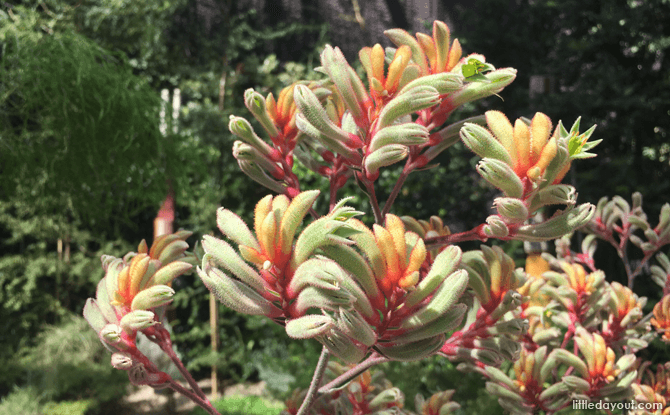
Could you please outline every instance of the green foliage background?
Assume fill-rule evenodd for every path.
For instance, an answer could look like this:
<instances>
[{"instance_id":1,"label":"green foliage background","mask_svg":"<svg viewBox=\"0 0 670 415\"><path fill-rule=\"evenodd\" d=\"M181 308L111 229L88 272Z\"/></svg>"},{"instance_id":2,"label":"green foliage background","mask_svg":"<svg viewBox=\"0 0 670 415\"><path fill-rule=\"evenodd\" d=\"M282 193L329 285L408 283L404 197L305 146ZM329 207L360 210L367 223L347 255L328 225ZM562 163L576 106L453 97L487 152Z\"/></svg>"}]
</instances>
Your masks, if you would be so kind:
<instances>
[{"instance_id":1,"label":"green foliage background","mask_svg":"<svg viewBox=\"0 0 670 415\"><path fill-rule=\"evenodd\" d=\"M170 183L176 194L177 226L195 231L191 244L215 229L215 209L222 204L249 221L256 201L266 192L241 174L231 154L232 140L227 130L228 115L249 116L240 97L249 86L263 93L275 92L297 79L314 75L318 47L327 41L327 25L313 12L303 22L273 21L233 0L217 0L218 17L203 25L195 1L26 0L0 8L0 334L0 396L13 392L14 385L27 387L12 393L4 403L40 400L113 399L94 389L75 395L68 391L56 391L34 377L35 368L49 359L35 347L49 350L50 338L73 328L69 315L80 311L101 277L100 254L123 255L152 234L152 222ZM513 118L541 111L568 124L581 115L583 127L597 123L596 137L605 139L597 149L598 158L578 164L569 179L580 189L580 201L596 202L600 196L641 190L652 218L667 199L670 150L667 136L670 120L669 29L670 4L667 0L563 1L537 0L481 0L458 15L456 34L467 52L481 52L497 67L512 66L520 70L518 78L501 96L461 109L455 120L496 108ZM178 292L171 315L176 341L189 367L202 377L214 361L228 382L264 379L276 396L286 396L294 386L306 386L319 349L316 344L288 341L282 329L262 319L243 317L221 308L221 353L209 352L207 291L195 276L187 275L174 282ZM473 168L476 158L457 144L432 172L411 175L393 210L423 218L437 213L455 232L471 228L485 217L493 192L481 183ZM499 406L482 392L483 381L457 373L450 363L439 360L388 366L389 379L407 393L409 406L416 391L427 395L440 389L455 388L468 413L497 413ZM181 89L182 106L178 121L170 119L167 137L159 132L160 88ZM530 75L551 75L555 92L529 99L528 87ZM399 171L393 168L384 170L378 183L383 201ZM81 360L73 364L83 380L85 369L97 374L106 363L86 353L95 370ZM318 187L325 183L299 170L306 185ZM221 109L219 91L221 79L226 81ZM71 253L57 253L59 240ZM353 183L341 195L357 193ZM607 274L622 280L613 267ZM419 381L405 374L420 373ZM367 202L358 198L362 210Z\"/></svg>"}]
</instances>

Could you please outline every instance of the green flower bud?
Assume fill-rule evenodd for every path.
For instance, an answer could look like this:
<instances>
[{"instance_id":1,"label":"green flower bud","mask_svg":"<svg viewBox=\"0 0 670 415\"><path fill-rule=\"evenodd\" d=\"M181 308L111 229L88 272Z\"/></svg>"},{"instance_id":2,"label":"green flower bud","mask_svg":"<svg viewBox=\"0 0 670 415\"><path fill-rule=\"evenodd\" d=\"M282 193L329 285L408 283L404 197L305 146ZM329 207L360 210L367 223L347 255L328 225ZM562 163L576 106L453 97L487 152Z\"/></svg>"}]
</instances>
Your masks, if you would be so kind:
<instances>
[{"instance_id":1,"label":"green flower bud","mask_svg":"<svg viewBox=\"0 0 670 415\"><path fill-rule=\"evenodd\" d=\"M573 209L568 208L563 213L552 218L540 224L520 226L513 238L514 239L533 241L543 241L556 239L577 229L588 223L595 213L595 206L588 204L582 204Z\"/></svg>"},{"instance_id":2,"label":"green flower bud","mask_svg":"<svg viewBox=\"0 0 670 415\"><path fill-rule=\"evenodd\" d=\"M428 86L433 88L441 95L449 94L458 90L463 87L463 77L459 74L447 72L440 73L424 76L414 80L403 87L398 93L401 94L415 87L422 86Z\"/></svg>"},{"instance_id":3,"label":"green flower bud","mask_svg":"<svg viewBox=\"0 0 670 415\"><path fill-rule=\"evenodd\" d=\"M547 388L540 394L539 399L542 400L548 400L557 396L563 396L569 393L570 389L568 385L562 381L558 383L554 384ZM572 377L578 379L580 378Z\"/></svg>"},{"instance_id":4,"label":"green flower bud","mask_svg":"<svg viewBox=\"0 0 670 415\"><path fill-rule=\"evenodd\" d=\"M568 376L563 376L562 381L570 390L576 392L580 393L587 392L590 388L589 382L581 378L574 376L566 375Z\"/></svg>"},{"instance_id":5,"label":"green flower bud","mask_svg":"<svg viewBox=\"0 0 670 415\"><path fill-rule=\"evenodd\" d=\"M329 290L310 286L303 289L298 296L295 305L296 311L301 314L312 308L334 311L338 311L340 307L348 308L354 303L355 297L347 291L343 289Z\"/></svg>"},{"instance_id":6,"label":"green flower bud","mask_svg":"<svg viewBox=\"0 0 670 415\"><path fill-rule=\"evenodd\" d=\"M379 114L378 121L378 128L383 128L392 124L401 117L412 114L422 109L428 108L438 104L440 95L436 89L430 86L417 86L404 90L404 92L397 95L386 104Z\"/></svg>"},{"instance_id":7,"label":"green flower bud","mask_svg":"<svg viewBox=\"0 0 670 415\"><path fill-rule=\"evenodd\" d=\"M459 91L452 94L453 106L456 107L464 104L473 101L499 93L516 78L517 70L512 68L501 68L483 75L490 82L471 82L467 84Z\"/></svg>"},{"instance_id":8,"label":"green flower bud","mask_svg":"<svg viewBox=\"0 0 670 415\"><path fill-rule=\"evenodd\" d=\"M396 345L385 346L381 344L377 344L377 350L383 355L392 360L399 361L409 361L420 360L435 353L440 350L446 339L444 335L440 335L430 338L413 342Z\"/></svg>"},{"instance_id":9,"label":"green flower bud","mask_svg":"<svg viewBox=\"0 0 670 415\"><path fill-rule=\"evenodd\" d=\"M455 272L441 284L429 302L402 322L401 328L407 329L416 328L427 324L445 314L459 299L468 284L468 277L466 272Z\"/></svg>"},{"instance_id":10,"label":"green flower bud","mask_svg":"<svg viewBox=\"0 0 670 415\"><path fill-rule=\"evenodd\" d=\"M485 125L486 121L484 116L476 116L448 125L432 135L433 137L438 136L440 140L437 144L431 146L427 149L422 154L428 161L432 160L443 151L459 141L460 137L460 131L466 123L473 124Z\"/></svg>"},{"instance_id":11,"label":"green flower bud","mask_svg":"<svg viewBox=\"0 0 670 415\"><path fill-rule=\"evenodd\" d=\"M373 410L382 407L382 408L389 404L402 402L404 399L403 393L399 389L394 387L394 388L387 389L378 394L378 395L369 402L369 408Z\"/></svg>"},{"instance_id":12,"label":"green flower bud","mask_svg":"<svg viewBox=\"0 0 670 415\"><path fill-rule=\"evenodd\" d=\"M118 344L121 340L122 328L116 324L107 324L100 332L100 337L106 342L111 345Z\"/></svg>"},{"instance_id":13,"label":"green flower bud","mask_svg":"<svg viewBox=\"0 0 670 415\"><path fill-rule=\"evenodd\" d=\"M344 361L349 364L353 364L357 363L364 358L368 349L365 345L358 346L347 336L335 328L326 334L317 338L318 341L328 348L330 352Z\"/></svg>"},{"instance_id":14,"label":"green flower bud","mask_svg":"<svg viewBox=\"0 0 670 415\"><path fill-rule=\"evenodd\" d=\"M371 139L370 144L368 148L368 152L373 152L387 145L394 144L398 144L407 146L414 145L419 145L427 143L429 138L429 132L424 126L414 123L405 123L403 124L392 125L378 130Z\"/></svg>"},{"instance_id":15,"label":"green flower bud","mask_svg":"<svg viewBox=\"0 0 670 415\"><path fill-rule=\"evenodd\" d=\"M204 250L216 263L231 272L242 281L259 292L263 292L267 285L255 269L250 266L237 254L233 248L224 241L204 234L202 244Z\"/></svg>"},{"instance_id":16,"label":"green flower bud","mask_svg":"<svg viewBox=\"0 0 670 415\"><path fill-rule=\"evenodd\" d=\"M134 310L122 317L120 321L120 326L127 332L140 331L150 327L158 323L155 319L155 315L152 311L144 310Z\"/></svg>"},{"instance_id":17,"label":"green flower bud","mask_svg":"<svg viewBox=\"0 0 670 415\"><path fill-rule=\"evenodd\" d=\"M133 358L129 354L121 352L117 352L112 354L111 359L111 364L115 369L122 370L130 370L134 365Z\"/></svg>"},{"instance_id":18,"label":"green flower bud","mask_svg":"<svg viewBox=\"0 0 670 415\"><path fill-rule=\"evenodd\" d=\"M279 182L270 177L263 169L254 162L246 160L238 160L238 163L242 171L253 180L265 187L276 193L283 194L285 191L285 187Z\"/></svg>"},{"instance_id":19,"label":"green flower bud","mask_svg":"<svg viewBox=\"0 0 670 415\"><path fill-rule=\"evenodd\" d=\"M347 108L349 109L356 120L362 119L364 115L364 104L365 98L362 86L362 82L351 69L339 47L333 48L329 45L326 46L321 54L321 63L323 68L333 82L336 88L340 94Z\"/></svg>"},{"instance_id":20,"label":"green flower bud","mask_svg":"<svg viewBox=\"0 0 670 415\"><path fill-rule=\"evenodd\" d=\"M558 204L571 205L576 204L577 194L573 186L562 184L548 186L537 192L531 199L529 210L532 213L545 206Z\"/></svg>"},{"instance_id":21,"label":"green flower bud","mask_svg":"<svg viewBox=\"0 0 670 415\"><path fill-rule=\"evenodd\" d=\"M250 145L241 141L235 141L233 147L233 156L239 161L244 161L253 162L274 177L279 179L284 176L284 172L278 164L264 155L263 155L261 151Z\"/></svg>"},{"instance_id":22,"label":"green flower bud","mask_svg":"<svg viewBox=\"0 0 670 415\"><path fill-rule=\"evenodd\" d=\"M489 378L499 384L502 384L506 386L511 389L516 389L517 387L513 380L509 378L506 374L499 369L493 366L486 366L484 369Z\"/></svg>"},{"instance_id":23,"label":"green flower bud","mask_svg":"<svg viewBox=\"0 0 670 415\"><path fill-rule=\"evenodd\" d=\"M495 187L501 190L506 196L514 198L522 198L524 191L524 187L521 181L509 165L502 161L490 158L485 158L480 161L476 167L477 171L484 179Z\"/></svg>"},{"instance_id":24,"label":"green flower bud","mask_svg":"<svg viewBox=\"0 0 670 415\"><path fill-rule=\"evenodd\" d=\"M412 307L425 299L439 286L443 283L448 276L454 273L460 264L462 256L462 251L457 245L451 245L437 255L430 270L424 279L416 286L414 291L410 292L406 298L404 303L406 307Z\"/></svg>"},{"instance_id":25,"label":"green flower bud","mask_svg":"<svg viewBox=\"0 0 670 415\"><path fill-rule=\"evenodd\" d=\"M452 330L460 325L467 310L467 306L464 304L456 304L448 311L438 318L427 324L418 328L409 330L404 333L393 337L393 342L399 344L418 341L442 334Z\"/></svg>"},{"instance_id":26,"label":"green flower bud","mask_svg":"<svg viewBox=\"0 0 670 415\"><path fill-rule=\"evenodd\" d=\"M331 121L327 113L315 95L308 87L298 84L295 88L294 97L296 105L307 122L319 131L324 136L333 141L339 142L343 145L351 149L361 148L362 142L357 136L347 133Z\"/></svg>"},{"instance_id":27,"label":"green flower bud","mask_svg":"<svg viewBox=\"0 0 670 415\"><path fill-rule=\"evenodd\" d=\"M230 115L229 130L236 136L255 148L265 156L269 156L273 153L273 149L257 135L249 122L243 118Z\"/></svg>"},{"instance_id":28,"label":"green flower bud","mask_svg":"<svg viewBox=\"0 0 670 415\"><path fill-rule=\"evenodd\" d=\"M293 246L293 242L297 228L299 227L307 213L321 192L317 190L312 190L299 193L290 203L282 217L279 227L281 250L284 254L290 253Z\"/></svg>"},{"instance_id":29,"label":"green flower bud","mask_svg":"<svg viewBox=\"0 0 670 415\"><path fill-rule=\"evenodd\" d=\"M340 308L339 317L337 320L337 326L347 336L369 347L375 344L377 337L376 333L359 313L342 308Z\"/></svg>"},{"instance_id":30,"label":"green flower bud","mask_svg":"<svg viewBox=\"0 0 670 415\"><path fill-rule=\"evenodd\" d=\"M277 316L282 315L282 311L278 309L271 302L264 298L252 288L245 284L229 277L219 269L211 267L208 262L208 253L203 259L203 269L197 268L198 275L209 290L221 303L232 309L241 313L253 315L264 315L272 318Z\"/></svg>"},{"instance_id":31,"label":"green flower bud","mask_svg":"<svg viewBox=\"0 0 670 415\"><path fill-rule=\"evenodd\" d=\"M486 382L486 390L493 395L497 396L503 400L509 400L517 402L524 402L524 398L517 393L505 387L495 383L491 382Z\"/></svg>"},{"instance_id":32,"label":"green flower bud","mask_svg":"<svg viewBox=\"0 0 670 415\"><path fill-rule=\"evenodd\" d=\"M194 266L188 263L180 261L174 261L161 268L154 274L152 278L153 284L160 285L166 285L172 282L174 279L190 270Z\"/></svg>"},{"instance_id":33,"label":"green flower bud","mask_svg":"<svg viewBox=\"0 0 670 415\"><path fill-rule=\"evenodd\" d=\"M133 299L131 306L131 310L148 310L168 304L172 302L175 292L172 288L165 285L155 285L140 291Z\"/></svg>"},{"instance_id":34,"label":"green flower bud","mask_svg":"<svg viewBox=\"0 0 670 415\"><path fill-rule=\"evenodd\" d=\"M289 320L286 325L286 331L290 338L303 339L313 338L322 335L331 330L335 323L331 317L327 315L306 315L298 318Z\"/></svg>"},{"instance_id":35,"label":"green flower bud","mask_svg":"<svg viewBox=\"0 0 670 415\"><path fill-rule=\"evenodd\" d=\"M166 247L162 250L158 259L159 262L164 265L169 263L182 256L189 246L187 242L179 239L173 241Z\"/></svg>"},{"instance_id":36,"label":"green flower bud","mask_svg":"<svg viewBox=\"0 0 670 415\"><path fill-rule=\"evenodd\" d=\"M578 357L572 353L564 349L554 349L549 356L557 361L572 367L580 374L582 378L588 378L589 376L587 366L585 362ZM580 350L591 350L585 345L584 348L580 347ZM579 337L575 337L575 341L579 343L580 339Z\"/></svg>"},{"instance_id":37,"label":"green flower bud","mask_svg":"<svg viewBox=\"0 0 670 415\"><path fill-rule=\"evenodd\" d=\"M389 166L406 158L409 153L409 150L407 146L399 144L389 144L378 149L365 157L364 166L369 178L376 178L381 167Z\"/></svg>"},{"instance_id":38,"label":"green flower bud","mask_svg":"<svg viewBox=\"0 0 670 415\"><path fill-rule=\"evenodd\" d=\"M86 320L93 329L98 333L104 328L108 321L103 315L98 306L96 300L92 298L88 298L85 304L83 311L83 315Z\"/></svg>"},{"instance_id":39,"label":"green flower bud","mask_svg":"<svg viewBox=\"0 0 670 415\"><path fill-rule=\"evenodd\" d=\"M296 125L299 130L305 134L317 140L329 150L339 154L348 159L355 161L360 161L361 157L359 153L354 149L349 147L344 143L338 139L334 139L329 136L310 123L302 113L298 113L296 116Z\"/></svg>"},{"instance_id":40,"label":"green flower bud","mask_svg":"<svg viewBox=\"0 0 670 415\"><path fill-rule=\"evenodd\" d=\"M514 198L504 197L506 198L498 198L494 199L494 206L499 214L506 223L517 224L525 222L529 216L529 212L524 201Z\"/></svg>"},{"instance_id":41,"label":"green flower bud","mask_svg":"<svg viewBox=\"0 0 670 415\"><path fill-rule=\"evenodd\" d=\"M499 216L495 215L490 215L486 220L487 224L483 228L484 233L489 237L500 238L506 238L509 234L509 230L506 223Z\"/></svg>"},{"instance_id":42,"label":"green flower bud","mask_svg":"<svg viewBox=\"0 0 670 415\"><path fill-rule=\"evenodd\" d=\"M245 101L245 105L266 131L271 137L276 137L279 133L276 127L267 112L266 102L264 97L252 89L247 89L244 95Z\"/></svg>"},{"instance_id":43,"label":"green flower bud","mask_svg":"<svg viewBox=\"0 0 670 415\"><path fill-rule=\"evenodd\" d=\"M464 143L469 148L475 153L484 159L494 159L502 162L509 167L512 163L510 156L503 144L494 137L489 130L479 125L466 122L460 131L460 136ZM516 175L512 169L512 174Z\"/></svg>"}]
</instances>

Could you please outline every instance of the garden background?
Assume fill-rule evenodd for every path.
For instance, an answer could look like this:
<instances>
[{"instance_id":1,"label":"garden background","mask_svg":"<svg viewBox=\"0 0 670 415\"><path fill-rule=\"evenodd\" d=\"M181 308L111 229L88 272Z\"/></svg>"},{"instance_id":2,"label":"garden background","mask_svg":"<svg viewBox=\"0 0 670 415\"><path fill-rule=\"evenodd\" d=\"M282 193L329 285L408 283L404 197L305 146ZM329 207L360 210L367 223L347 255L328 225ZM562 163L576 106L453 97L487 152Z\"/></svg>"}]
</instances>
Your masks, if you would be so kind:
<instances>
[{"instance_id":1,"label":"garden background","mask_svg":"<svg viewBox=\"0 0 670 415\"><path fill-rule=\"evenodd\" d=\"M351 63L362 46L391 45L381 32L394 27L427 32L433 19L446 20L466 53L481 52L494 66L518 68L518 79L500 95L461 109L454 119L480 114L489 109L502 109L512 119L541 111L569 126L580 115L584 127L597 123L598 157L581 162L566 178L580 190L579 202L597 203L600 197L642 192L649 217L657 216L670 191L670 0L479 0L472 2L424 0L163 0L49 0L0 2L0 376L0 413L13 413L12 405L40 413L45 408L103 414L125 393L126 375L111 368L108 355L80 317L84 303L102 277L100 254L122 255L153 235L153 220L168 194L174 193L175 228L193 230L192 243L215 230L215 209L222 205L250 221L255 201L267 193L240 172L231 150L233 140L227 128L229 114L248 116L242 97L245 88L274 93L298 79L317 79L318 51L326 42L342 48ZM169 314L178 350L196 378L208 377L213 363L224 386L244 381L265 380L274 398L286 398L295 387L308 385L320 348L318 344L292 341L267 319L245 317L219 306L219 352L211 352L208 291L193 274L175 280L176 297ZM441 157L433 175L410 176L394 212L424 218L437 213L455 232L471 228L486 216L495 192L474 173L475 157L461 145ZM407 394L409 406L415 393L454 388L465 413L503 413L494 398L486 394L479 376L459 373L446 359L434 358L418 363L392 363L385 368L389 379ZM612 281L626 282L612 248L602 248L596 261ZM661 295L649 278L640 277L635 291L655 304ZM379 188L389 189L401 167L383 170ZM669 349L658 342L644 352L649 359L668 355ZM503 249L524 264L521 243L507 243ZM325 184L305 170L300 179L314 189ZM178 112L171 111L177 88L181 100ZM168 90L167 104L161 97L161 90Z\"/></svg>"}]
</instances>

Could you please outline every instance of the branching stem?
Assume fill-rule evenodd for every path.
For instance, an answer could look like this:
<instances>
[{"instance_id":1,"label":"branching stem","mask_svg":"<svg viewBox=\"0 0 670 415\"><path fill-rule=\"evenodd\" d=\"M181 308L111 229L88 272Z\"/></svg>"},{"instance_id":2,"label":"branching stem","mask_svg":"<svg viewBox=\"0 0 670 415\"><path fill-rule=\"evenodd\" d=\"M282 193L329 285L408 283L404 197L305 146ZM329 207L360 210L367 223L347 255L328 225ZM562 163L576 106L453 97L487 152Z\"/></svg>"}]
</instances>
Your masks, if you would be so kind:
<instances>
[{"instance_id":1,"label":"branching stem","mask_svg":"<svg viewBox=\"0 0 670 415\"><path fill-rule=\"evenodd\" d=\"M388 359L375 352L373 352L368 358L354 367L319 389L319 393L325 394L333 392L338 387L359 375L366 370L378 364L389 361Z\"/></svg>"},{"instance_id":2,"label":"branching stem","mask_svg":"<svg viewBox=\"0 0 670 415\"><path fill-rule=\"evenodd\" d=\"M195 403L206 411L211 415L221 415L212 405L205 397L205 400L192 391L187 389L173 379L169 383L169 387L173 390L182 394L190 399Z\"/></svg>"},{"instance_id":3,"label":"branching stem","mask_svg":"<svg viewBox=\"0 0 670 415\"><path fill-rule=\"evenodd\" d=\"M329 353L327 348L323 346L311 383L304 401L298 411L296 415L303 415L307 414L314 401L319 386L323 377L329 358Z\"/></svg>"},{"instance_id":4,"label":"branching stem","mask_svg":"<svg viewBox=\"0 0 670 415\"><path fill-rule=\"evenodd\" d=\"M411 169L408 168L410 162L409 158L405 167L398 178L398 179L393 188L391 193L388 198L381 213L382 218L391 211L390 210L405 181L410 173L411 173Z\"/></svg>"}]
</instances>

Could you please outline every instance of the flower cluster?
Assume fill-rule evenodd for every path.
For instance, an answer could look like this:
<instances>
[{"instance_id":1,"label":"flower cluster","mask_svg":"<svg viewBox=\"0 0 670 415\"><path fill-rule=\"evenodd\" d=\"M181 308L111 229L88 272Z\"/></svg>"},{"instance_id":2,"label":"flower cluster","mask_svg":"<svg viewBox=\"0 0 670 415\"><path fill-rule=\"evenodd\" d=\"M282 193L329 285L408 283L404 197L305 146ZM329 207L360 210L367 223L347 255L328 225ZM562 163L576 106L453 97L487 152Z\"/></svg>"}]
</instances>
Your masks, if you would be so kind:
<instances>
[{"instance_id":1,"label":"flower cluster","mask_svg":"<svg viewBox=\"0 0 670 415\"><path fill-rule=\"evenodd\" d=\"M500 92L517 77L514 68L497 69L477 53L466 56L443 22L434 22L431 35L395 29L385 32L396 47L385 50L379 44L361 49L359 57L366 74L367 87L337 47L326 46L320 56L322 81L299 81L266 98L252 89L245 91L245 104L265 133L262 139L246 119L231 115L229 129L238 138L232 149L243 173L277 194L264 197L256 204L252 229L236 214L221 207L217 212L217 226L226 239L203 236L204 255L196 273L218 301L238 312L269 317L295 339L317 339L324 347L309 391L296 391L287 404L286 414L407 414L402 392L368 369L381 362L418 360L434 354L459 362L459 369L478 372L488 379L486 388L512 414L555 413L575 399L619 400L633 396L642 402L668 402L668 375L663 367L642 382L643 365L636 364L634 355L656 336L652 326L670 342L670 260L659 250L670 242L670 203L663 206L657 227L651 227L643 211L641 195L634 193L632 206L622 198L602 199L597 206L577 203L576 188L561 182L575 160L595 156L588 152L601 140L589 141L595 126L580 134L580 119L568 130L542 113L512 122L500 111L489 111L481 116L444 125L458 106ZM188 395L211 414L217 413L188 375L194 393L175 384L135 347L139 331L173 357L169 335L159 322L174 293L169 282L192 267L183 259L190 233L180 232L156 239L150 250L145 243L122 259L102 257L106 274L83 313L113 355L112 365L129 371L132 383L171 387ZM493 201L494 213L472 230L454 233L435 215L426 221L390 213L407 175L424 167L459 139L481 159L476 168L483 179L503 193ZM629 286L607 281L604 272L597 270L593 258L598 238L613 245L624 262ZM654 255L659 264L651 267L652 279L663 288L663 297L648 320L641 313L647 302L632 291L634 279ZM524 271L498 246L463 252L457 243L492 239L525 241L529 256ZM352 176L367 193L375 223L368 226L346 198L338 202L337 193ZM329 203L319 203L319 190L304 191L293 169L295 160L329 181ZM459 409L448 390L415 401L417 412L426 415L445 415ZM382 210L374 187L382 169L400 161L406 162ZM568 235L582 227L588 232L579 253L573 252ZM627 257L629 242L641 250L640 265L634 269ZM556 240L556 257L543 252L549 240ZM549 208L559 207L546 220L539 219ZM331 354L352 367L327 361ZM514 362L508 371L501 362ZM320 386L323 374L329 383Z\"/></svg>"},{"instance_id":2,"label":"flower cluster","mask_svg":"<svg viewBox=\"0 0 670 415\"><path fill-rule=\"evenodd\" d=\"M202 243L206 253L198 272L203 281L223 303L240 312L265 315L285 324L287 333L293 338L316 338L334 354L349 362L356 362L363 358L372 347L390 359L399 360L419 359L438 350L445 341L444 333L456 327L465 313L466 305L457 303L467 284L467 272L458 269L462 252L455 246L445 249L430 263L426 263L427 253L423 240L415 233L406 231L404 223L395 215L386 215L386 226L374 225L372 231L354 217L360 213L339 203L328 215L314 221L295 239L296 229L317 197L318 191L300 193L291 203L284 195L263 198L256 207L255 237L238 216L224 209L218 210L218 222L221 232L238 244L239 254L225 241L206 235ZM228 276L221 268L233 273L234 277Z\"/></svg>"},{"instance_id":3,"label":"flower cluster","mask_svg":"<svg viewBox=\"0 0 670 415\"><path fill-rule=\"evenodd\" d=\"M576 206L576 192L574 187L560 183L569 168L572 159L593 156L585 151L596 145L599 141L587 142L595 127L579 135L579 120L567 131L560 122L552 134L552 123L546 115L538 112L528 124L522 119L518 119L513 126L503 114L497 111L487 111L485 120L490 130L473 123L465 123L460 133L465 144L482 159L476 168L479 174L489 183L502 191L504 195L493 202L498 214L489 216L481 231L483 237L492 237L530 241L544 241L556 239L586 224L594 214L595 206L587 204ZM536 224L526 223L542 207L558 204L565 205L565 209L544 222ZM570 148L570 144L576 140L584 144L578 150Z\"/></svg>"},{"instance_id":4,"label":"flower cluster","mask_svg":"<svg viewBox=\"0 0 670 415\"><path fill-rule=\"evenodd\" d=\"M647 347L652 334L642 319L642 311L647 299L637 297L631 290L616 282L608 283L602 271L587 272L577 261L580 255L565 250L567 240L559 240L557 245L566 256L559 259L544 253L542 259L550 269L538 275L527 274L519 292L524 295L523 305L515 312L529 320L530 328L528 335L522 337L522 350L519 358L514 364L513 374L509 374L492 367L486 367L485 372L489 379L487 389L499 398L500 404L514 414L530 414L539 411L555 411L565 407L574 399L605 399L616 401L631 397L633 393L632 385L637 375L634 351ZM588 240L582 247L593 255L593 242Z\"/></svg>"},{"instance_id":5,"label":"flower cluster","mask_svg":"<svg viewBox=\"0 0 670 415\"><path fill-rule=\"evenodd\" d=\"M95 299L89 297L84 308L84 316L93 329L97 332L103 344L112 352L112 364L115 368L128 371L131 382L136 385L143 384L158 386L165 384L170 380L170 376L160 370L137 348L136 341L137 333L141 332L151 339L163 343L169 340L169 333L159 325L165 311L165 306L171 302L174 292L170 283L176 278L192 268L190 263L179 260L186 257L185 252L189 245L184 241L193 233L184 231L158 237L149 249L145 241L140 242L137 253L131 252L122 259L103 255L102 261L106 276L99 282Z\"/></svg>"}]
</instances>

